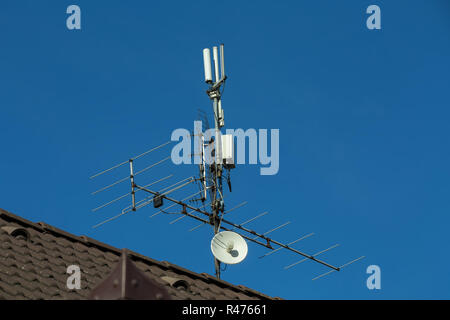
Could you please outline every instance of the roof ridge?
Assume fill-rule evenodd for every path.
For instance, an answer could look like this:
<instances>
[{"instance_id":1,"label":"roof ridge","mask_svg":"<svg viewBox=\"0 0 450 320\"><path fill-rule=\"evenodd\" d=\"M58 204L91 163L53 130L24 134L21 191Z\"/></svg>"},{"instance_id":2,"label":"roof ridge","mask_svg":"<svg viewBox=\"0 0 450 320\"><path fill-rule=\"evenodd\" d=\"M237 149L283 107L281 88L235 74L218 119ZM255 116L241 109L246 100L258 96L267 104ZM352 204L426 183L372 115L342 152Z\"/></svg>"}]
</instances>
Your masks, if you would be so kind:
<instances>
[{"instance_id":1,"label":"roof ridge","mask_svg":"<svg viewBox=\"0 0 450 320\"><path fill-rule=\"evenodd\" d=\"M48 224L44 222L38 222L36 223L29 220L23 218L4 209L0 208L0 217L5 215L8 220L13 220L18 223L32 228L38 231L43 232L49 232L76 242L79 242L86 245L90 245L106 251L108 250L118 254L119 255L121 254L121 250L117 248L91 238L84 235L80 236L77 236L73 234L56 227Z\"/></svg>"},{"instance_id":2,"label":"roof ridge","mask_svg":"<svg viewBox=\"0 0 450 320\"><path fill-rule=\"evenodd\" d=\"M61 236L74 242L78 242L88 246L94 247L103 251L108 251L120 256L123 250L84 235L78 236L43 222L36 223L23 218L4 209L0 208L0 217L6 217L7 220L12 220L18 223L32 228L40 232L49 232L57 236ZM236 290L236 291L249 293L253 295L267 299L276 299L257 291L242 285L235 285L206 273L198 273L169 262L156 260L131 250L126 249L131 258L138 259L145 262L150 262L166 269L170 269L177 272L211 283L212 282L220 286Z\"/></svg>"}]
</instances>

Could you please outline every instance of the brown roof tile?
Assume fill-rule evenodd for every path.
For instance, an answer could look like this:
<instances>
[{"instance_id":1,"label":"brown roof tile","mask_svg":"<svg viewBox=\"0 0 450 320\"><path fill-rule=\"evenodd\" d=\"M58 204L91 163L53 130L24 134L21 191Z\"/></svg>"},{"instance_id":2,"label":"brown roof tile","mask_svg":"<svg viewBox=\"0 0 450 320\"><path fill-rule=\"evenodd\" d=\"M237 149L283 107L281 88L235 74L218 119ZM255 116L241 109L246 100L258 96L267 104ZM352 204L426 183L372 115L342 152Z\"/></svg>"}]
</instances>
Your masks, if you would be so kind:
<instances>
[{"instance_id":1,"label":"brown roof tile","mask_svg":"<svg viewBox=\"0 0 450 320\"><path fill-rule=\"evenodd\" d=\"M0 227L11 227L24 229L23 235L19 239L0 228L0 299L87 299L91 290L104 280L116 266L120 256L121 250L85 236L76 236L44 223L33 223L4 210L0 209ZM199 274L165 261L158 261L133 252L128 251L130 257L134 264L152 280L164 287L173 299L272 299L268 296L243 286L236 286L205 273ZM72 264L77 264L81 270L81 290L69 290L66 285L68 276L67 267ZM177 278L181 281L169 283L163 277ZM176 283L187 284L187 286L172 286ZM25 235L29 235L28 241Z\"/></svg>"}]
</instances>

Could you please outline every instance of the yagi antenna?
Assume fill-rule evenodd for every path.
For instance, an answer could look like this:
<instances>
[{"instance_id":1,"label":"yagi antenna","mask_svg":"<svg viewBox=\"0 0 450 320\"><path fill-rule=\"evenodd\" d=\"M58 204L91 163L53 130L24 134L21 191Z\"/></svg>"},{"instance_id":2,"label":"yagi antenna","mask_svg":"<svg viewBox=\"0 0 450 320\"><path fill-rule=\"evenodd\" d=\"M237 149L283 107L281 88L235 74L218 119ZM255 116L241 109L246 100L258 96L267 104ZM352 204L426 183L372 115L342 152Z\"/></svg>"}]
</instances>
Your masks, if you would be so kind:
<instances>
[{"instance_id":1,"label":"yagi antenna","mask_svg":"<svg viewBox=\"0 0 450 320\"><path fill-rule=\"evenodd\" d=\"M294 245L313 236L315 233L309 233L287 243L275 240L271 235L292 223L289 221L261 233L247 227L254 221L268 215L267 210L240 223L236 223L228 219L228 214L246 205L246 201L226 210L223 183L224 178L231 193L231 170L235 168L234 161L234 155L233 136L221 135L221 129L225 124L222 102L223 88L227 79L225 72L224 55L224 44L212 48L212 64L211 60L211 51L208 47L203 50L204 73L205 81L209 86L206 92L212 103L213 109L215 137L206 141L203 131L210 129L207 114L200 110L200 117L202 121L202 132L194 132L199 147L194 154L200 158L198 177L191 176L177 181L164 188L159 185L174 175L170 174L146 184L140 184L141 174L168 161L171 157L156 157L150 165L144 166L141 170L136 170L137 161L143 157L170 144L171 140L93 175L89 178L96 178L128 164L128 176L108 184L92 193L96 194L109 189L126 181L130 182L129 191L93 209L94 212L127 198L131 200L129 205L122 208L120 213L101 222L93 227L96 228L129 213L145 208L152 204L157 211L149 216L152 218L161 214L168 215L178 215L168 223L174 224L188 217L199 223L188 231L194 231L205 225L212 226L214 236L211 241L211 248L214 259L216 277L220 278L221 272L220 263L233 264L242 262L248 254L248 243L254 243L269 250L258 258L264 258L282 250L289 251L303 258L283 268L290 269L308 260L325 266L331 270L317 276L312 280L316 280L334 272L339 271L351 264L361 260L363 256L342 265L336 266L318 258L323 254L339 246L337 244L313 254L297 249ZM180 200L174 195L194 184L199 190L184 196ZM208 152L214 157L213 164L205 158Z\"/></svg>"}]
</instances>

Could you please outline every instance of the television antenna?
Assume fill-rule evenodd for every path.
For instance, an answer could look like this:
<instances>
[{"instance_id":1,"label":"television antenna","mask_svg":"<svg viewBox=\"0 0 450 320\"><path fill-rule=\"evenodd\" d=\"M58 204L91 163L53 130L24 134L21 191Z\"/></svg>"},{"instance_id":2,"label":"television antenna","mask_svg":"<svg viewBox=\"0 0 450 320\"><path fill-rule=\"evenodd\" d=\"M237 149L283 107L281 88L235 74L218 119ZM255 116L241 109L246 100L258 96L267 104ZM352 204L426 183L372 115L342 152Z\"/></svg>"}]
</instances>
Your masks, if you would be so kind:
<instances>
[{"instance_id":1,"label":"television antenna","mask_svg":"<svg viewBox=\"0 0 450 320\"><path fill-rule=\"evenodd\" d=\"M339 246L336 244L313 254L298 250L293 245L314 235L314 233L307 234L287 243L276 240L268 235L289 225L289 221L262 233L246 227L252 222L268 214L267 210L241 223L236 223L224 217L229 213L246 205L245 201L225 211L223 181L225 173L229 191L231 192L231 182L230 173L235 167L233 137L229 135L221 135L221 128L225 126L224 115L221 101L226 80L224 60L224 47L222 43L219 48L215 46L212 48L215 80L213 80L211 61L211 52L209 48L203 50L205 81L209 86L206 92L212 102L214 119L214 129L210 129L206 114L201 111L199 116L202 120L202 127L200 131L191 134L197 139L197 148L192 155L198 159L198 177L191 176L180 180L166 187L154 189L158 184L171 178L172 174L157 179L148 184L142 185L137 183L137 176L168 161L170 157L165 157L137 171L134 166L138 160L170 145L172 141L168 141L145 152L113 166L90 177L91 180L128 164L129 175L91 193L94 195L107 190L126 181L130 182L130 188L128 192L93 209L95 212L126 198L130 199L130 204L122 209L120 213L97 224L92 227L97 228L122 216L146 207L151 204L158 211L150 216L152 218L162 213L179 215L168 223L173 224L188 217L201 223L194 227L188 231L194 231L205 225L213 226L214 236L211 242L211 248L214 258L215 274L218 279L221 275L221 263L232 264L238 263L244 260L248 253L247 241L271 250L258 258L263 258L285 249L304 258L285 267L289 269L306 261L311 260L327 267L329 271L312 278L315 280L342 269L364 258L364 255L342 265L336 266L317 257ZM199 190L180 199L174 198L171 194L196 183ZM147 194L141 199L137 200L137 194ZM172 204L163 209L165 200ZM214 134L210 136L204 133L212 130ZM175 212L167 212L170 208ZM197 205L200 200L202 205Z\"/></svg>"}]
</instances>

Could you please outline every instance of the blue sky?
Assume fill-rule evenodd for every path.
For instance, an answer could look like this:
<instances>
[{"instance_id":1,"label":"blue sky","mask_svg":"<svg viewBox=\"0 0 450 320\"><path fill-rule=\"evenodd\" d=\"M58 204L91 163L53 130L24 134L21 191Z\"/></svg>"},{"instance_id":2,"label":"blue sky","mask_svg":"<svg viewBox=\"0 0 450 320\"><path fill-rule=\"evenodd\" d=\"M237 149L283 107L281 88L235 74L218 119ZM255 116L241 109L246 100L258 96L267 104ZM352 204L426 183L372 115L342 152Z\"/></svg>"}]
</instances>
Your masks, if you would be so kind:
<instances>
[{"instance_id":1,"label":"blue sky","mask_svg":"<svg viewBox=\"0 0 450 320\"><path fill-rule=\"evenodd\" d=\"M41 220L78 235L86 235L115 246L130 249L159 260L166 260L197 272L214 273L210 250L211 228L188 232L196 223L187 219L170 226L171 216L148 217L155 212L152 206L93 230L96 223L118 213L127 201L92 214L93 207L128 191L128 183L94 197L90 192L128 174L125 168L91 182L89 175L167 141L175 128L191 129L199 108L212 113L203 78L202 49L225 42L226 69L229 76L223 100L227 128L280 128L280 170L276 176L259 176L259 165L240 165L232 173L233 192L226 195L227 208L248 200L248 205L230 214L230 220L240 223L268 209L270 214L249 226L262 232L290 220L291 226L273 233L273 238L288 242L313 231L317 234L296 246L311 254L339 242L340 246L321 257L338 266L363 254L367 258L316 282L310 280L327 269L310 261L284 271L283 267L301 258L287 251L258 260L264 249L250 243L248 258L241 264L228 267L222 279L287 299L449 299L450 277L445 270L449 263L450 157L449 141L450 7L449 1L194 1L2 1L0 3L0 207L36 222ZM162 188L197 172L197 167L164 164L143 174L137 183L146 184L172 173L174 177L158 186ZM73 3L82 7L82 30L71 31L66 28L66 8ZM382 30L367 30L365 9L373 3L381 7ZM381 290L366 289L366 268L373 263L381 268ZM170 154L170 147L153 153L136 166L142 168ZM180 199L187 191L176 194Z\"/></svg>"}]
</instances>

